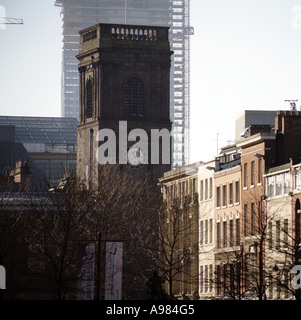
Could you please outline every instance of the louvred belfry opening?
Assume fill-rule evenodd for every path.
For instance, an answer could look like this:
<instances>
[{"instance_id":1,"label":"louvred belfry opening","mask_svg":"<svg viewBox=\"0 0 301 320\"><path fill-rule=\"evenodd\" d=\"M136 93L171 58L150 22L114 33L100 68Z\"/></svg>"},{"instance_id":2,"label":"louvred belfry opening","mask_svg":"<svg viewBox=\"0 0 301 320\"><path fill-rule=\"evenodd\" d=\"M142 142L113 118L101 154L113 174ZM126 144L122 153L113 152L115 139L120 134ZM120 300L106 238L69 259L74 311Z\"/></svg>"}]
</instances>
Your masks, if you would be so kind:
<instances>
[{"instance_id":1,"label":"louvred belfry opening","mask_svg":"<svg viewBox=\"0 0 301 320\"><path fill-rule=\"evenodd\" d=\"M125 109L125 113L126 117L137 118L143 118L145 115L145 88L144 84L142 80L136 77L133 77L126 81L125 88L124 103Z\"/></svg>"}]
</instances>

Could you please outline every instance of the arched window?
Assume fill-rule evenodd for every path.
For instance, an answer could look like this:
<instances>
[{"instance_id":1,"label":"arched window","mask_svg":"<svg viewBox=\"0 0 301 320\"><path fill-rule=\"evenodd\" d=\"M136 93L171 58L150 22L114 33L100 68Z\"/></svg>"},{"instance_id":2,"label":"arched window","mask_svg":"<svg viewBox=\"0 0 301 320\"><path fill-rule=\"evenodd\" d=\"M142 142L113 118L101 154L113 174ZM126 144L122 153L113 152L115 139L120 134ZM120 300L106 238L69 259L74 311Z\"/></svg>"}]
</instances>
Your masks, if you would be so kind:
<instances>
[{"instance_id":1,"label":"arched window","mask_svg":"<svg viewBox=\"0 0 301 320\"><path fill-rule=\"evenodd\" d=\"M89 79L86 86L86 114L87 118L91 118L92 117L93 103L93 86L92 81L93 80Z\"/></svg>"},{"instance_id":2,"label":"arched window","mask_svg":"<svg viewBox=\"0 0 301 320\"><path fill-rule=\"evenodd\" d=\"M128 117L139 118L143 118L145 115L145 88L144 84L142 80L136 77L135 77L128 79L125 85L124 103L125 111L125 115Z\"/></svg>"}]
</instances>

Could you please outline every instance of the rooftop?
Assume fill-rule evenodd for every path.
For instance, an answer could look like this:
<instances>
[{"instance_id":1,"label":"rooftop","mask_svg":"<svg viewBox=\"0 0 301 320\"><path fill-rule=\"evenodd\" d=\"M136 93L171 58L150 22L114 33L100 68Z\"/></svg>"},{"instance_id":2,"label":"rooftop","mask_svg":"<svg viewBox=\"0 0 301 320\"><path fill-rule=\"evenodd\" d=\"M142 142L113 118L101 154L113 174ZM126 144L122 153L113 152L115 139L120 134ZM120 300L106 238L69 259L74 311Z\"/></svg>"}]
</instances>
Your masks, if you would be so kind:
<instances>
[{"instance_id":1,"label":"rooftop","mask_svg":"<svg viewBox=\"0 0 301 320\"><path fill-rule=\"evenodd\" d=\"M34 143L56 145L75 145L77 142L77 119L73 118L40 117L30 117L8 116L0 116L0 126L7 125L11 126L15 126L15 142L20 143Z\"/></svg>"}]
</instances>

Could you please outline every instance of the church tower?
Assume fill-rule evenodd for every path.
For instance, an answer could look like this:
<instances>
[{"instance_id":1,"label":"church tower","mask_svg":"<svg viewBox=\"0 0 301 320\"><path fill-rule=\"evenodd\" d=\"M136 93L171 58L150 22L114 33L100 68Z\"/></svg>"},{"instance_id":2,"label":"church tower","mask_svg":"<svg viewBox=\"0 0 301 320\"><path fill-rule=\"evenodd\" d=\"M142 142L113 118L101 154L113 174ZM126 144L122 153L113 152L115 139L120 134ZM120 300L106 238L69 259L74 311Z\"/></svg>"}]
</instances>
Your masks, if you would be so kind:
<instances>
[{"instance_id":1,"label":"church tower","mask_svg":"<svg viewBox=\"0 0 301 320\"><path fill-rule=\"evenodd\" d=\"M77 171L79 178L97 184L97 174L103 159L111 163L122 164L138 178L148 177L156 183L163 173L171 169L171 146L170 97L170 80L171 52L168 36L170 30L166 27L158 27L108 24L98 24L80 32L79 68L80 78L80 122L78 128L78 148Z\"/></svg>"}]
</instances>

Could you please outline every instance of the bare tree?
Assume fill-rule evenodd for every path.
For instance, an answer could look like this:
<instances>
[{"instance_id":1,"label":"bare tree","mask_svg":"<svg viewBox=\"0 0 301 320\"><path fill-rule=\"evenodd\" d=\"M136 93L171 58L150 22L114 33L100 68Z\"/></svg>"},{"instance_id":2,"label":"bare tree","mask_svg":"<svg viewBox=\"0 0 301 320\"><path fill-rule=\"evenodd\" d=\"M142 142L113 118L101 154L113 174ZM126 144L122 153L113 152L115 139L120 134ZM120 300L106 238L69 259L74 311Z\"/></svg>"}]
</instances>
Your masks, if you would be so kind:
<instances>
[{"instance_id":1,"label":"bare tree","mask_svg":"<svg viewBox=\"0 0 301 320\"><path fill-rule=\"evenodd\" d=\"M270 284L270 294L271 298L284 299L293 299L300 300L300 289L293 288L291 281L294 275L291 272L293 267L300 264L300 219L298 211L300 207L300 202L298 198L291 195L269 200L268 203L269 208L268 213L273 216L273 220L269 222L266 248L268 252L266 259L266 269L268 280Z\"/></svg>"},{"instance_id":2,"label":"bare tree","mask_svg":"<svg viewBox=\"0 0 301 320\"><path fill-rule=\"evenodd\" d=\"M241 240L241 250L237 258L241 282L240 286L241 290L241 297L245 299L255 299L262 300L266 299L275 285L282 289L286 297L289 290L288 271L291 269L295 252L294 247L296 243L293 238L292 229L289 225L289 215L285 218L289 208L291 207L289 198L279 198L276 205L270 205L266 196L252 195L247 202L247 207L242 208L243 222L241 228L243 234Z\"/></svg>"},{"instance_id":3,"label":"bare tree","mask_svg":"<svg viewBox=\"0 0 301 320\"><path fill-rule=\"evenodd\" d=\"M234 300L242 300L243 298L242 284L243 276L243 252L241 247L240 250L235 249L231 252L227 251L218 255L217 259L218 263L216 263L215 269L213 273L212 278L208 279L208 285L213 285L216 289L216 296L213 296L213 298L219 297L218 298Z\"/></svg>"},{"instance_id":4,"label":"bare tree","mask_svg":"<svg viewBox=\"0 0 301 320\"><path fill-rule=\"evenodd\" d=\"M85 201L85 199L91 199L89 193L77 179L69 178L66 181L65 189L60 192L51 193L39 198L31 197L32 205L35 209L33 212L27 211L26 239L28 243L28 247L29 255L28 259L29 267L34 274L40 276L46 284L56 292L56 299L60 300L68 298L72 298L76 290L76 281L79 269L78 254L78 241L88 241L91 237L91 232L88 227L91 219L93 201ZM24 210L28 210L25 206Z\"/></svg>"},{"instance_id":5,"label":"bare tree","mask_svg":"<svg viewBox=\"0 0 301 320\"><path fill-rule=\"evenodd\" d=\"M0 298L6 298L7 296L14 297L14 294L9 289L17 274L23 268L22 260L17 258L21 255L23 248L22 241L25 235L24 218L22 211L18 210L21 196L18 193L5 191L0 194L0 265L3 265L6 269L6 274L7 290L0 290ZM7 181L9 189L5 189L10 191L11 181ZM13 255L15 259L12 259Z\"/></svg>"},{"instance_id":6,"label":"bare tree","mask_svg":"<svg viewBox=\"0 0 301 320\"><path fill-rule=\"evenodd\" d=\"M98 174L99 183L96 187L90 184L88 189L86 183L74 178L65 179L48 197L40 201L38 210L30 215L30 222L28 228L27 239L29 243L33 264L45 266L40 272L50 279L55 283L57 299L71 298L77 289L76 284L81 266L78 260L78 251L79 243L95 243L97 249L96 258L98 262L96 268L97 277L96 282L96 299L103 297L105 278L105 261L104 242L109 241L124 241L123 288L124 298L133 299L141 298L145 291L145 283L152 266L152 257L148 256L146 250L146 244L153 247L156 240L156 235L152 227L156 218L156 204L159 200L159 195L156 191L157 186L152 190L151 183L146 179L133 179L133 174L122 166L102 166ZM144 255L143 261L139 258Z\"/></svg>"},{"instance_id":7,"label":"bare tree","mask_svg":"<svg viewBox=\"0 0 301 320\"><path fill-rule=\"evenodd\" d=\"M188 195L182 201L175 199L170 207L166 203L162 205L159 211L157 228L158 232L158 254L154 262L157 269L162 278L167 283L168 295L171 300L175 295L181 292L197 294L198 268L198 224L197 199L192 199Z\"/></svg>"}]
</instances>

